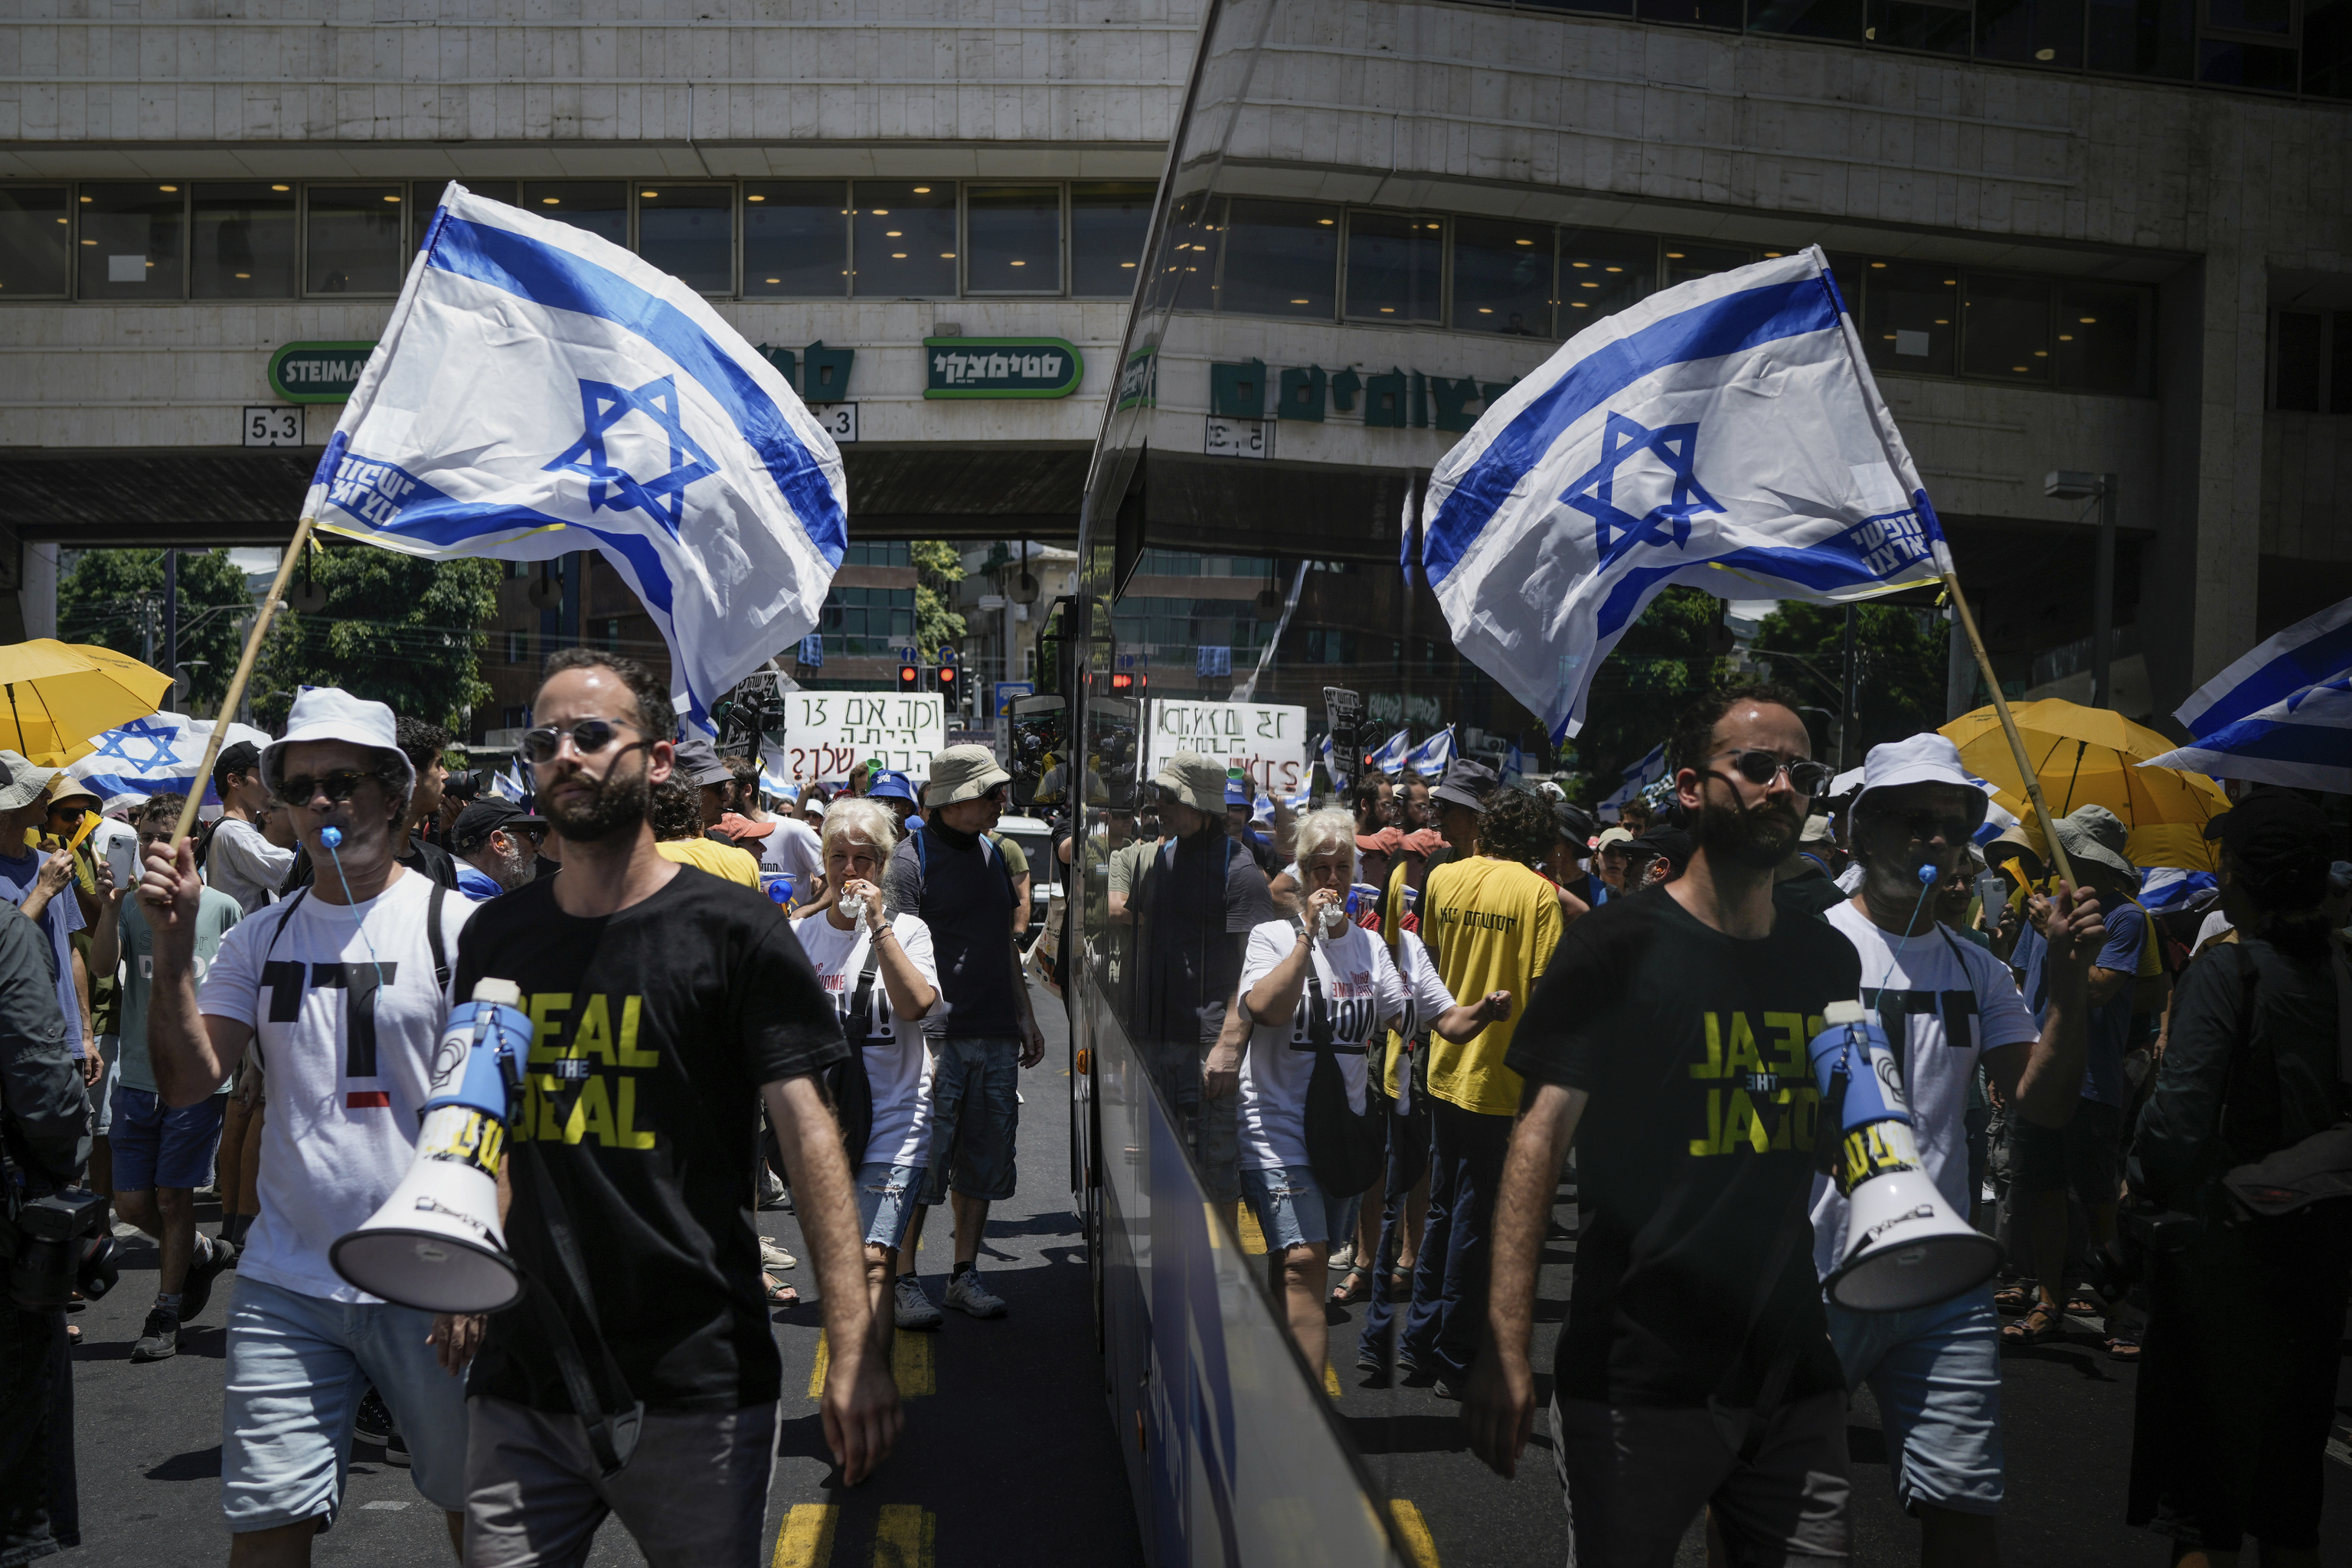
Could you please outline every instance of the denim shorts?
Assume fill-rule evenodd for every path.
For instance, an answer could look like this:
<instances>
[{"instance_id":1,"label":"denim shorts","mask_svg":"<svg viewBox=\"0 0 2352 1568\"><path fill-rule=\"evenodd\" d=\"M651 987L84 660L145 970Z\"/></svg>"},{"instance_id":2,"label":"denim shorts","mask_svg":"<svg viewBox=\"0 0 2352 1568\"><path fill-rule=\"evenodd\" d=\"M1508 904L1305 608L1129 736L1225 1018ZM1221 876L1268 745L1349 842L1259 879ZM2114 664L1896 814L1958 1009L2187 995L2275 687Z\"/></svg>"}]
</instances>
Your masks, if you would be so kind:
<instances>
[{"instance_id":1,"label":"denim shorts","mask_svg":"<svg viewBox=\"0 0 2352 1568\"><path fill-rule=\"evenodd\" d=\"M1905 1312L1864 1313L1825 1303L1829 1331L1849 1388L1867 1383L1877 1401L1889 1449L1898 1457L1890 1468L1898 1500L1907 1511L1923 1503L1964 1513L1990 1514L1998 1512L2004 1492L1999 1321L1989 1286L1943 1302Z\"/></svg>"},{"instance_id":2,"label":"denim shorts","mask_svg":"<svg viewBox=\"0 0 2352 1568\"><path fill-rule=\"evenodd\" d=\"M931 1161L922 1202L933 1205L945 1202L948 1190L978 1201L995 1202L1013 1197L1016 1186L1015 1148L1019 1115L1018 1059L1024 1043L1015 1037L934 1037L933 1041Z\"/></svg>"},{"instance_id":3,"label":"denim shorts","mask_svg":"<svg viewBox=\"0 0 2352 1568\"><path fill-rule=\"evenodd\" d=\"M464 1379L443 1371L427 1339L434 1315L386 1303L346 1303L291 1291L241 1275L229 1317L222 1432L223 1507L231 1533L248 1532L322 1517L331 1522L341 1503L357 1405L371 1382L384 1401L411 1451L413 1484L427 1500L448 1512L465 1511L467 1428Z\"/></svg>"},{"instance_id":4,"label":"denim shorts","mask_svg":"<svg viewBox=\"0 0 2352 1568\"><path fill-rule=\"evenodd\" d=\"M121 1079L120 1037L115 1035L104 1035L98 1037L99 1047L106 1069L96 1084L89 1087L87 1093L91 1104L90 1133L94 1137L110 1137L113 1113L113 1092Z\"/></svg>"},{"instance_id":5,"label":"denim shorts","mask_svg":"<svg viewBox=\"0 0 2352 1568\"><path fill-rule=\"evenodd\" d=\"M925 1173L919 1167L875 1162L859 1166L856 1175L858 1214L865 1243L896 1251L901 1248L920 1196L919 1184Z\"/></svg>"},{"instance_id":6,"label":"denim shorts","mask_svg":"<svg viewBox=\"0 0 2352 1568\"><path fill-rule=\"evenodd\" d=\"M1310 1167L1301 1166L1241 1170L1242 1193L1257 1217L1269 1250L1278 1256L1294 1247L1315 1244L1341 1245L1351 1236L1361 1194L1336 1199L1326 1195L1316 1182Z\"/></svg>"},{"instance_id":7,"label":"denim shorts","mask_svg":"<svg viewBox=\"0 0 2352 1568\"><path fill-rule=\"evenodd\" d=\"M2118 1197L2122 1114L2119 1108L2086 1099L2079 1100L2074 1116L2063 1129L2047 1129L2018 1116L2011 1120L2011 1179L2025 1194L2069 1189L2088 1207L2116 1205Z\"/></svg>"},{"instance_id":8,"label":"denim shorts","mask_svg":"<svg viewBox=\"0 0 2352 1568\"><path fill-rule=\"evenodd\" d=\"M112 1184L116 1191L133 1192L158 1187L191 1189L210 1184L222 1132L228 1096L215 1093L194 1105L177 1109L166 1106L157 1095L118 1083L112 1093Z\"/></svg>"}]
</instances>

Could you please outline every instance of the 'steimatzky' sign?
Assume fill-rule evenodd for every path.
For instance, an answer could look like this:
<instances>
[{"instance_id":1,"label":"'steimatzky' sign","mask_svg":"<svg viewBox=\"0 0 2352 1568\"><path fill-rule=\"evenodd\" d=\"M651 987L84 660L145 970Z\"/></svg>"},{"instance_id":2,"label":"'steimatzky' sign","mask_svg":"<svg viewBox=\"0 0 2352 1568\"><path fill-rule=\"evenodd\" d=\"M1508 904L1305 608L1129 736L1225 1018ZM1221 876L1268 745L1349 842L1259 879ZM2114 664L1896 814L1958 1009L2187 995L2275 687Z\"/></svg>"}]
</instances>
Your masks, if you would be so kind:
<instances>
[{"instance_id":1,"label":"'steimatzky' sign","mask_svg":"<svg viewBox=\"0 0 2352 1568\"><path fill-rule=\"evenodd\" d=\"M291 403L339 403L347 401L376 345L373 342L297 342L282 345L273 353L267 370L271 389L281 398Z\"/></svg>"},{"instance_id":2,"label":"'steimatzky' sign","mask_svg":"<svg viewBox=\"0 0 2352 1568\"><path fill-rule=\"evenodd\" d=\"M1294 794L1307 775L1307 757L1306 740L1307 710L1304 706L1162 700L1152 700L1146 775L1157 773L1172 754L1190 750L1243 771L1254 788L1281 796Z\"/></svg>"},{"instance_id":3,"label":"'steimatzky' sign","mask_svg":"<svg viewBox=\"0 0 2352 1568\"><path fill-rule=\"evenodd\" d=\"M763 764L790 784L846 780L856 763L873 758L915 780L928 779L931 756L946 745L943 699L937 693L823 692L795 691L786 697L788 715L785 745L780 750L767 749Z\"/></svg>"},{"instance_id":4,"label":"'steimatzky' sign","mask_svg":"<svg viewBox=\"0 0 2352 1568\"><path fill-rule=\"evenodd\" d=\"M1084 369L1079 351L1066 341L1051 337L925 338L928 374L926 399L1059 398L1076 392Z\"/></svg>"}]
</instances>

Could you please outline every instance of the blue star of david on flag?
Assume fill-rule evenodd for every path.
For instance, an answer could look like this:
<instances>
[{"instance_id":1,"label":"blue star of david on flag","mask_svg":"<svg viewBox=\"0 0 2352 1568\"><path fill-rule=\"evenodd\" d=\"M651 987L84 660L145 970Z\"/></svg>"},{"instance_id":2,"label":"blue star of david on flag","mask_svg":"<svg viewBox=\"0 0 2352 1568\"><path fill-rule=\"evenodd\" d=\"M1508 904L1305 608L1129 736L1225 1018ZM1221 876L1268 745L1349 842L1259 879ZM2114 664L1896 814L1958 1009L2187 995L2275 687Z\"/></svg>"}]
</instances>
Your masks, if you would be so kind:
<instances>
[{"instance_id":1,"label":"blue star of david on flag","mask_svg":"<svg viewBox=\"0 0 2352 1568\"><path fill-rule=\"evenodd\" d=\"M97 757L121 757L134 773L151 773L175 763L180 760L172 743L181 732L176 725L157 725L146 719L140 719L99 736L100 745ZM135 742L143 746L147 753L143 758L133 754L130 748Z\"/></svg>"},{"instance_id":2,"label":"blue star of david on flag","mask_svg":"<svg viewBox=\"0 0 2352 1568\"><path fill-rule=\"evenodd\" d=\"M579 382L585 427L582 437L545 467L548 471L574 471L589 477L588 497L593 510L643 510L677 538L683 511L683 491L696 480L716 471L714 462L684 431L675 376L667 376L632 390L610 383L583 379ZM614 426L632 414L642 414L668 436L668 470L649 479L639 479L608 459L606 438Z\"/></svg>"},{"instance_id":3,"label":"blue star of david on flag","mask_svg":"<svg viewBox=\"0 0 2352 1568\"><path fill-rule=\"evenodd\" d=\"M1694 474L1696 422L1652 427L1612 411L1602 434L1601 459L1570 484L1560 500L1594 519L1600 565L1606 566L1640 543L1681 548L1688 542L1693 515L1723 510L1698 483ZM1671 470L1671 500L1637 517L1616 505L1615 489L1620 466L1643 451L1653 454Z\"/></svg>"}]
</instances>

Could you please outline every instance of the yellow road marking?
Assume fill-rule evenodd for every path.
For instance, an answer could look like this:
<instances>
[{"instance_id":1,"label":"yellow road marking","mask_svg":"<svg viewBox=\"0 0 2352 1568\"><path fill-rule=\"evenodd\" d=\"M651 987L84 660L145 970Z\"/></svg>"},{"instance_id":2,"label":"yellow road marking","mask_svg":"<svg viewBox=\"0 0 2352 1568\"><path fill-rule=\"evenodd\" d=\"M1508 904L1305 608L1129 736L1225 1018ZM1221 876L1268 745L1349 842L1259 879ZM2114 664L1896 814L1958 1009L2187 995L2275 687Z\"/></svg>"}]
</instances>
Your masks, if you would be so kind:
<instances>
[{"instance_id":1,"label":"yellow road marking","mask_svg":"<svg viewBox=\"0 0 2352 1568\"><path fill-rule=\"evenodd\" d=\"M1238 1215L1238 1227L1242 1247L1245 1254L1263 1255L1268 1250L1265 1237L1253 1210L1245 1205L1240 1208Z\"/></svg>"},{"instance_id":2,"label":"yellow road marking","mask_svg":"<svg viewBox=\"0 0 2352 1568\"><path fill-rule=\"evenodd\" d=\"M1391 1516L1416 1568L1440 1568L1440 1560L1426 1521L1416 1505L1407 1500L1393 1500L1391 1503Z\"/></svg>"},{"instance_id":3,"label":"yellow road marking","mask_svg":"<svg viewBox=\"0 0 2352 1568\"><path fill-rule=\"evenodd\" d=\"M902 1397L928 1395L936 1393L936 1378L932 1336L920 1332L902 1332L894 1335L892 1371L898 1391Z\"/></svg>"},{"instance_id":4,"label":"yellow road marking","mask_svg":"<svg viewBox=\"0 0 2352 1568\"><path fill-rule=\"evenodd\" d=\"M871 1558L872 1568L933 1568L937 1519L929 1510L915 1504L886 1504L880 1508Z\"/></svg>"},{"instance_id":5,"label":"yellow road marking","mask_svg":"<svg viewBox=\"0 0 2352 1568\"><path fill-rule=\"evenodd\" d=\"M822 1397L829 1364L829 1349L825 1331L821 1330L816 1347L808 1389L809 1397L814 1399Z\"/></svg>"},{"instance_id":6,"label":"yellow road marking","mask_svg":"<svg viewBox=\"0 0 2352 1568\"><path fill-rule=\"evenodd\" d=\"M772 1568L827 1568L841 1509L833 1505L803 1504L793 1506L782 1526L772 1561Z\"/></svg>"},{"instance_id":7,"label":"yellow road marking","mask_svg":"<svg viewBox=\"0 0 2352 1568\"><path fill-rule=\"evenodd\" d=\"M1323 1379L1325 1390L1329 1396L1336 1398L1342 1396L1342 1388L1335 1368L1327 1361L1324 1367L1324 1375Z\"/></svg>"},{"instance_id":8,"label":"yellow road marking","mask_svg":"<svg viewBox=\"0 0 2352 1568\"><path fill-rule=\"evenodd\" d=\"M1206 1217L1208 1240L1213 1250L1222 1250L1221 1227L1215 1204L1204 1202L1203 1207Z\"/></svg>"}]
</instances>

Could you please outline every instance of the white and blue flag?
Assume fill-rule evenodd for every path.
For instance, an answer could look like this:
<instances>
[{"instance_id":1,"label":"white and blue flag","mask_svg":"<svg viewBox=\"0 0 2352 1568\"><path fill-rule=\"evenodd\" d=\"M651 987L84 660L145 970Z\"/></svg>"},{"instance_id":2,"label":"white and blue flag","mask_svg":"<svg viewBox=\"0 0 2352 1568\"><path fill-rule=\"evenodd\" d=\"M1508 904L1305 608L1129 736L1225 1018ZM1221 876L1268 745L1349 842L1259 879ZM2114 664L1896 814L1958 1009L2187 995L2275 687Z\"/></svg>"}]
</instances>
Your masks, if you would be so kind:
<instances>
[{"instance_id":1,"label":"white and blue flag","mask_svg":"<svg viewBox=\"0 0 2352 1568\"><path fill-rule=\"evenodd\" d=\"M839 452L787 382L692 289L607 240L451 186L317 470L305 510L324 529L415 555L530 561L594 549L622 574L654 617L672 652L672 690L682 718L706 731L714 700L814 627L845 542L845 489Z\"/></svg>"},{"instance_id":2,"label":"white and blue flag","mask_svg":"<svg viewBox=\"0 0 2352 1568\"><path fill-rule=\"evenodd\" d=\"M2352 599L2347 599L2281 632L2237 660L2192 695L2174 715L2195 736L2194 743L2145 762L2141 766L2165 766L2229 778L2352 794Z\"/></svg>"},{"instance_id":3,"label":"white and blue flag","mask_svg":"<svg viewBox=\"0 0 2352 1568\"><path fill-rule=\"evenodd\" d=\"M1695 585L1727 599L1856 600L1936 580L1950 562L1918 474L1879 395L1820 249L1807 250L1668 289L1587 329L1500 397L1435 468L1422 511L1422 563L1459 648L1543 720L1555 742L1579 731L1593 671L1653 598L1669 584Z\"/></svg>"},{"instance_id":4,"label":"white and blue flag","mask_svg":"<svg viewBox=\"0 0 2352 1568\"><path fill-rule=\"evenodd\" d=\"M1665 743L1661 742L1643 757L1622 772L1621 787L1600 803L1597 813L1604 821L1617 821L1623 807L1642 795L1644 790L1666 777Z\"/></svg>"},{"instance_id":5,"label":"white and blue flag","mask_svg":"<svg viewBox=\"0 0 2352 1568\"><path fill-rule=\"evenodd\" d=\"M1516 784L1523 778L1528 768L1528 759L1517 744L1514 743L1510 748L1500 773L1500 781L1506 784Z\"/></svg>"},{"instance_id":6,"label":"white and blue flag","mask_svg":"<svg viewBox=\"0 0 2352 1568\"><path fill-rule=\"evenodd\" d=\"M91 738L98 750L68 767L68 774L106 805L123 798L141 800L165 794L199 795L204 805L217 806L222 804L210 780L198 775L215 722L161 710ZM223 749L245 741L265 748L272 742L266 731L232 721L223 736Z\"/></svg>"},{"instance_id":7,"label":"white and blue flag","mask_svg":"<svg viewBox=\"0 0 2352 1568\"><path fill-rule=\"evenodd\" d=\"M2218 895L2218 878L2212 873L2176 868L2142 868L2141 886L2136 900L2146 911L2156 912L2194 907L2210 902Z\"/></svg>"},{"instance_id":8,"label":"white and blue flag","mask_svg":"<svg viewBox=\"0 0 2352 1568\"><path fill-rule=\"evenodd\" d=\"M1401 730L1390 738L1379 750L1369 756L1367 764L1373 773L1391 776L1405 767L1410 743L1409 730Z\"/></svg>"},{"instance_id":9,"label":"white and blue flag","mask_svg":"<svg viewBox=\"0 0 2352 1568\"><path fill-rule=\"evenodd\" d=\"M1440 778L1455 755L1454 726L1449 725L1411 750L1403 765L1425 780Z\"/></svg>"}]
</instances>

